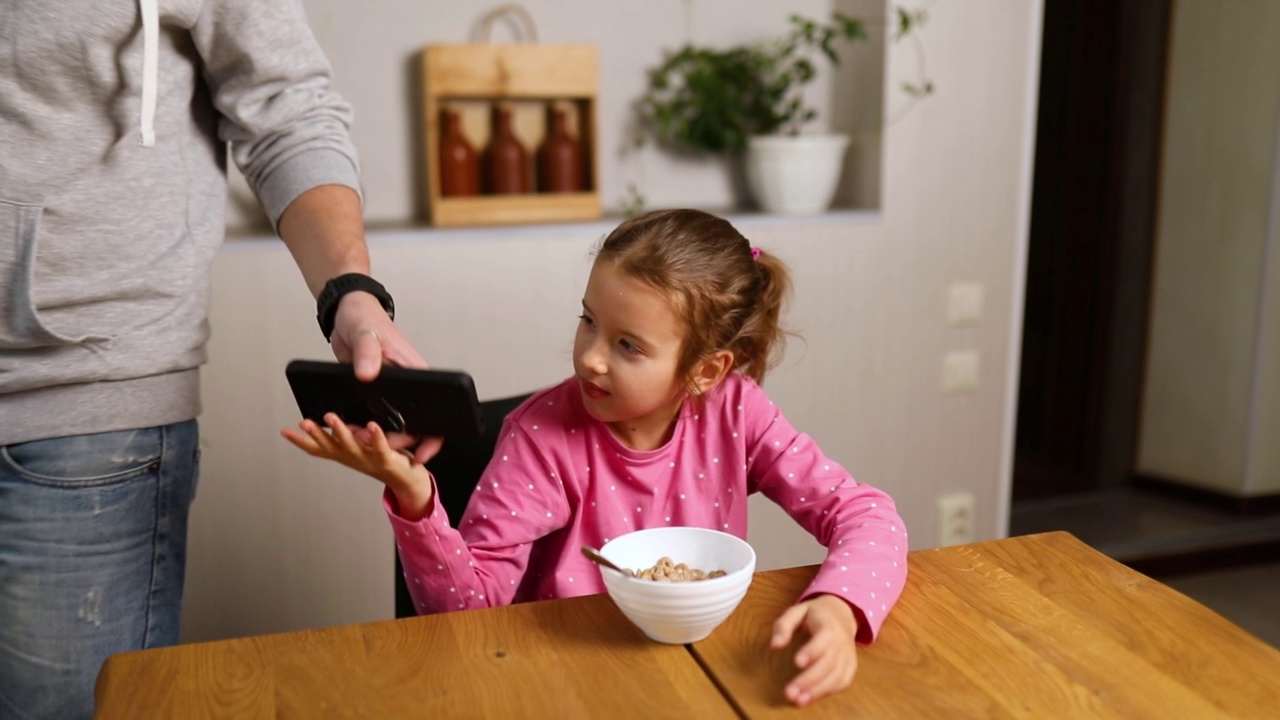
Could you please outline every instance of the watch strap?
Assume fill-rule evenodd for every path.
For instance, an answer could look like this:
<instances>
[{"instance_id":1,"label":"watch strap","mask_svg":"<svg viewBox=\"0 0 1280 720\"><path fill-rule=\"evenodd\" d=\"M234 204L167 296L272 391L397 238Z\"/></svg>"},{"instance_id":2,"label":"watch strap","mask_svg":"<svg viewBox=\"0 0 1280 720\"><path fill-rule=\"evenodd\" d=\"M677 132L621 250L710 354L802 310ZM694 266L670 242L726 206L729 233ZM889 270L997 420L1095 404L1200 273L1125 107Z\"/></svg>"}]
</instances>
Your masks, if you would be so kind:
<instances>
[{"instance_id":1,"label":"watch strap","mask_svg":"<svg viewBox=\"0 0 1280 720\"><path fill-rule=\"evenodd\" d=\"M351 292L358 291L368 292L378 300L390 318L394 320L395 314L394 301L383 285L369 276L361 273L348 273L331 279L327 282L317 298L317 320L326 342L330 341L333 330L338 306L342 297Z\"/></svg>"}]
</instances>

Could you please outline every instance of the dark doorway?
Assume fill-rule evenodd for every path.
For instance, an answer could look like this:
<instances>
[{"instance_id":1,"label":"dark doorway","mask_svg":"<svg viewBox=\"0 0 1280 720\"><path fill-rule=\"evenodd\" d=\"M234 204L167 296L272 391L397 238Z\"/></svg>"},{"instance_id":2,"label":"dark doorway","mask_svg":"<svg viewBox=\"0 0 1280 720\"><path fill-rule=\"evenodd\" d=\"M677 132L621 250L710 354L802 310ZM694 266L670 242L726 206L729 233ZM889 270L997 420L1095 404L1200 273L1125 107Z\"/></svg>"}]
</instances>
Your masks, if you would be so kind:
<instances>
[{"instance_id":1,"label":"dark doorway","mask_svg":"<svg viewBox=\"0 0 1280 720\"><path fill-rule=\"evenodd\" d=\"M1135 476L1155 240L1168 46L1173 0L1045 0L1041 78L1009 534L1014 535L1064 529L1111 557L1155 578L1204 578L1234 565L1280 569L1280 515L1181 483ZM1230 586L1231 579L1219 583L1223 592L1246 603L1252 595Z\"/></svg>"},{"instance_id":2,"label":"dark doorway","mask_svg":"<svg viewBox=\"0 0 1280 720\"><path fill-rule=\"evenodd\" d=\"M1165 81L1170 0L1116 3L1112 0L1046 0L1013 483L1013 501L1084 492L1128 483L1132 476L1144 359Z\"/></svg>"}]
</instances>

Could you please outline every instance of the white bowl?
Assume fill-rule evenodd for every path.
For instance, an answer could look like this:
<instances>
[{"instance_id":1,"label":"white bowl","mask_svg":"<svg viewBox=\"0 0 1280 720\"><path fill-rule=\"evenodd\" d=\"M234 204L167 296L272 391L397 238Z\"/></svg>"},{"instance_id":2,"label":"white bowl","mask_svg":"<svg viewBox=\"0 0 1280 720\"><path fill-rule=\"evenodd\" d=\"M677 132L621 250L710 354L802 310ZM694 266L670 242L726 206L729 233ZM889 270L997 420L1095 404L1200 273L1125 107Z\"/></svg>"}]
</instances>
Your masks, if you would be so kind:
<instances>
[{"instance_id":1,"label":"white bowl","mask_svg":"<svg viewBox=\"0 0 1280 720\"><path fill-rule=\"evenodd\" d=\"M608 568L600 568L607 592L622 612L651 639L662 643L681 644L703 640L732 613L744 596L752 580L757 555L746 541L724 532L695 527L663 527L635 531L611 540L600 549L601 554L621 567L637 571L654 566L661 557L670 557L672 561L705 571L725 570L725 576L696 581L660 582L629 577Z\"/></svg>"}]
</instances>

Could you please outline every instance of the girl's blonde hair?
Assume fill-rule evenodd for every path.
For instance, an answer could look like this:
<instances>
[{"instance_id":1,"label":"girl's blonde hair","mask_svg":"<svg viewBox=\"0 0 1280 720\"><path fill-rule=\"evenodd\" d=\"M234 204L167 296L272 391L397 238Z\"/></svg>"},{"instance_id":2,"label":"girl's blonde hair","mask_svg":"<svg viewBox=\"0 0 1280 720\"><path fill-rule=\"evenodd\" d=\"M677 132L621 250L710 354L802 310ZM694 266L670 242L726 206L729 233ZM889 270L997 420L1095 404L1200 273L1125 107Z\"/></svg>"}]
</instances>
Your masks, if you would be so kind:
<instances>
[{"instance_id":1,"label":"girl's blonde hair","mask_svg":"<svg viewBox=\"0 0 1280 720\"><path fill-rule=\"evenodd\" d=\"M758 250L725 219L693 209L653 211L626 221L609 234L598 251L597 261L610 261L627 274L643 282L666 296L687 332L676 373L692 383L691 372L699 360L721 349L733 352L734 367L759 383L782 355L786 334L780 324L781 309L790 291L790 275L782 260Z\"/></svg>"}]
</instances>

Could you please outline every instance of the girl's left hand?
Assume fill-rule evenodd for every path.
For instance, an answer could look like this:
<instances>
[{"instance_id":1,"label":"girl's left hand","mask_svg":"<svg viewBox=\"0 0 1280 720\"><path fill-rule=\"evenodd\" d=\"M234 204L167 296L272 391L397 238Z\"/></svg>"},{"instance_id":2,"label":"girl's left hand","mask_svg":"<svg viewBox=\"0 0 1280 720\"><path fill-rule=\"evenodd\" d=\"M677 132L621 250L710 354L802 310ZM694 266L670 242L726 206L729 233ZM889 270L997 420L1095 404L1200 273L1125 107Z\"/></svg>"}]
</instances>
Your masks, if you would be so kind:
<instances>
[{"instance_id":1,"label":"girl's left hand","mask_svg":"<svg viewBox=\"0 0 1280 720\"><path fill-rule=\"evenodd\" d=\"M785 697L798 706L803 706L816 699L842 690L852 683L857 667L856 647L857 621L852 608L843 599L833 595L819 595L811 599L793 606L784 612L774 624L771 646L774 651L785 648L789 645L797 629L802 626L810 637L796 652L794 665L802 671L785 687Z\"/></svg>"}]
</instances>

